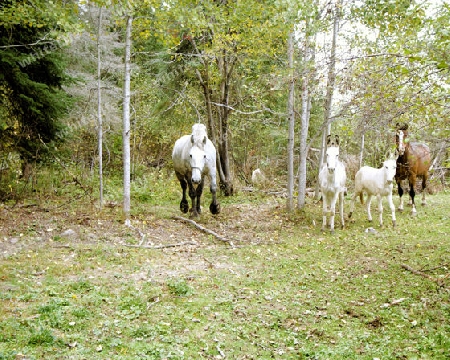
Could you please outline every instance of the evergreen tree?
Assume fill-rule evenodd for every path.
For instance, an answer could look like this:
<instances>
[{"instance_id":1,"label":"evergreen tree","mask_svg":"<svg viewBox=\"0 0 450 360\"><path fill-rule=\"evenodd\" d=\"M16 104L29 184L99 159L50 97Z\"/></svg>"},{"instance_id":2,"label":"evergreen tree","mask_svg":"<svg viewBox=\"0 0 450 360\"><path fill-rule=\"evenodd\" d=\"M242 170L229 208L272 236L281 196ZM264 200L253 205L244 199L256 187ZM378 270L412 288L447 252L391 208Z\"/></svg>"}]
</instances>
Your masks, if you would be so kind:
<instances>
[{"instance_id":1,"label":"evergreen tree","mask_svg":"<svg viewBox=\"0 0 450 360\"><path fill-rule=\"evenodd\" d=\"M3 116L0 120L0 140L4 150L17 151L25 162L39 161L46 150L45 144L57 139L60 128L60 120L65 114L71 103L71 99L61 87L70 79L65 73L64 61L60 47L55 37L64 30L56 23L56 19L46 16L45 7L37 8L35 3L33 14L27 6L27 2L8 0L1 5L0 26L0 86L1 93L0 102L0 112Z\"/></svg>"}]
</instances>

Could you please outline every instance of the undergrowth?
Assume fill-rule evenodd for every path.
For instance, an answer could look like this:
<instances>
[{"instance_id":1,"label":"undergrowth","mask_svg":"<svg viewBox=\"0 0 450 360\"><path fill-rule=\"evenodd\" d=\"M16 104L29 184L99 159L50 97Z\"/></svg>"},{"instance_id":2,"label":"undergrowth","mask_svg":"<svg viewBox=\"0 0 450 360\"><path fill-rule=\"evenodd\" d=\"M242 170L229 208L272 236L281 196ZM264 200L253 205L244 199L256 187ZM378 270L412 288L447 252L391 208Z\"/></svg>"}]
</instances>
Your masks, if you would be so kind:
<instances>
[{"instance_id":1,"label":"undergrowth","mask_svg":"<svg viewBox=\"0 0 450 360\"><path fill-rule=\"evenodd\" d=\"M116 358L121 359L270 359L447 359L450 355L449 249L446 243L449 233L448 194L443 192L428 197L428 207L418 207L418 215L414 219L407 213L397 213L397 228L368 224L362 205L357 206L353 221L332 235L320 231L321 205L309 199L305 211L285 212L285 199L267 195L263 191L241 192L230 198L220 197L223 212L215 217L206 212L210 196L206 191L203 201L204 212L196 223L234 240L233 246L171 218L179 213L180 189L173 177L154 170L135 182L131 229L123 226L120 205L111 204L100 211L89 196L65 204L61 196L45 199L45 206L2 205L0 284L0 359ZM108 202L120 202L120 181L106 182ZM69 227L75 234L64 235Z\"/></svg>"}]
</instances>

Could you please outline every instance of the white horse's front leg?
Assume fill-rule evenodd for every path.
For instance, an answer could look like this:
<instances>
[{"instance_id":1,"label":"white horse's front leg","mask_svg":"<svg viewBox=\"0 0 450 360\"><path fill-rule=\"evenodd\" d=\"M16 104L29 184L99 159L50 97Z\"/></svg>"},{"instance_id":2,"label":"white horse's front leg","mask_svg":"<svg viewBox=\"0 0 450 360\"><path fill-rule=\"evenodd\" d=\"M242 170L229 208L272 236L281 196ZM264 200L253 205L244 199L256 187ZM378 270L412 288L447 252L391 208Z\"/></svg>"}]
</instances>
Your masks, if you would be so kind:
<instances>
[{"instance_id":1,"label":"white horse's front leg","mask_svg":"<svg viewBox=\"0 0 450 360\"><path fill-rule=\"evenodd\" d=\"M340 192L339 195L340 214L341 222L341 227L343 230L345 226L344 221L344 192Z\"/></svg>"},{"instance_id":2,"label":"white horse's front leg","mask_svg":"<svg viewBox=\"0 0 450 360\"><path fill-rule=\"evenodd\" d=\"M393 227L397 226L396 225L396 224L395 206L393 202L392 191L387 197L389 206L391 211Z\"/></svg>"},{"instance_id":3,"label":"white horse's front leg","mask_svg":"<svg viewBox=\"0 0 450 360\"><path fill-rule=\"evenodd\" d=\"M322 191L323 207L323 212L322 210L323 218L322 231L326 231L325 230L327 226L327 219L328 209L327 200L325 194L324 195Z\"/></svg>"},{"instance_id":4,"label":"white horse's front leg","mask_svg":"<svg viewBox=\"0 0 450 360\"><path fill-rule=\"evenodd\" d=\"M334 233L334 228L335 210L338 195L337 191L333 196L330 206L330 232L333 233Z\"/></svg>"},{"instance_id":5,"label":"white horse's front leg","mask_svg":"<svg viewBox=\"0 0 450 360\"><path fill-rule=\"evenodd\" d=\"M379 193L377 196L378 207L379 217L379 222L381 228L383 225L383 217L382 219L383 212L382 197Z\"/></svg>"}]
</instances>

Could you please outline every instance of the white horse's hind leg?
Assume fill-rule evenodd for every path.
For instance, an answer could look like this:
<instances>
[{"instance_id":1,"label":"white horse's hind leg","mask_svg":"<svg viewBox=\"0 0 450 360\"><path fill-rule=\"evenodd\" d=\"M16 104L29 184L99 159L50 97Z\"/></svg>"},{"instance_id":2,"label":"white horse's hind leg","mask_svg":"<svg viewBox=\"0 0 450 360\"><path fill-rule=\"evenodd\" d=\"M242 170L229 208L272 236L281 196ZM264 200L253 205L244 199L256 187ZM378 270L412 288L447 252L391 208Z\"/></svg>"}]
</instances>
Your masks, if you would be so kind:
<instances>
[{"instance_id":1,"label":"white horse's hind leg","mask_svg":"<svg viewBox=\"0 0 450 360\"><path fill-rule=\"evenodd\" d=\"M215 215L220 213L220 204L217 200L217 196L216 193L217 189L216 180L215 169L213 170L210 169L210 174L211 172L210 179L210 191L212 195L212 201L209 207L211 213Z\"/></svg>"},{"instance_id":2,"label":"white horse's hind leg","mask_svg":"<svg viewBox=\"0 0 450 360\"><path fill-rule=\"evenodd\" d=\"M372 195L368 194L368 196L366 206L367 213L368 217L368 221L371 222L372 222L371 207L371 205Z\"/></svg>"},{"instance_id":3,"label":"white horse's hind leg","mask_svg":"<svg viewBox=\"0 0 450 360\"><path fill-rule=\"evenodd\" d=\"M354 192L354 193L351 200L350 207L349 215L349 219L351 218L354 211L355 204L356 192Z\"/></svg>"}]
</instances>

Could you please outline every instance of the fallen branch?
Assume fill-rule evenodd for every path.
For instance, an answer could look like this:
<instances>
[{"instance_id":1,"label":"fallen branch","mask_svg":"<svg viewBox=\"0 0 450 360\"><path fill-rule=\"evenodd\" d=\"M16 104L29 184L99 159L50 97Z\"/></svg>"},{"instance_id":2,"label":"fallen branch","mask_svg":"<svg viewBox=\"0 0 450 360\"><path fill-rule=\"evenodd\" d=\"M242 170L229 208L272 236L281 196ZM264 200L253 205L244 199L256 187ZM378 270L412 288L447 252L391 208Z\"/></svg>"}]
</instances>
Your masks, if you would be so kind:
<instances>
[{"instance_id":1,"label":"fallen branch","mask_svg":"<svg viewBox=\"0 0 450 360\"><path fill-rule=\"evenodd\" d=\"M124 246L136 248L153 249L159 249L175 247L187 245L197 245L197 243L193 242L183 242L181 243L172 244L152 245L137 245L127 244L123 244Z\"/></svg>"},{"instance_id":2,"label":"fallen branch","mask_svg":"<svg viewBox=\"0 0 450 360\"><path fill-rule=\"evenodd\" d=\"M129 219L127 219L128 221L125 222L125 225L130 228L134 230L135 231L137 231L141 239L140 243L136 246L138 247L141 247L144 242L146 237L144 233L141 232L139 228L134 227L129 220Z\"/></svg>"},{"instance_id":3,"label":"fallen branch","mask_svg":"<svg viewBox=\"0 0 450 360\"><path fill-rule=\"evenodd\" d=\"M173 216L172 218L176 220L178 220L194 225L196 228L205 233L213 236L219 240L225 242L229 243L233 248L235 247L232 241L232 240L226 238L220 235L215 232L200 225L196 222L192 220L179 216Z\"/></svg>"},{"instance_id":4,"label":"fallen branch","mask_svg":"<svg viewBox=\"0 0 450 360\"><path fill-rule=\"evenodd\" d=\"M414 269L408 265L404 264L400 265L406 270L416 275L418 275L428 279L437 284L438 286L443 287L444 287L443 280L449 277L450 274L447 274L444 278L438 279L423 272L418 270Z\"/></svg>"}]
</instances>

